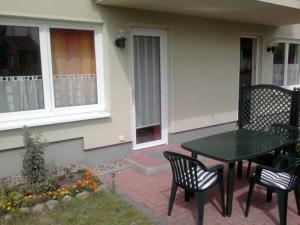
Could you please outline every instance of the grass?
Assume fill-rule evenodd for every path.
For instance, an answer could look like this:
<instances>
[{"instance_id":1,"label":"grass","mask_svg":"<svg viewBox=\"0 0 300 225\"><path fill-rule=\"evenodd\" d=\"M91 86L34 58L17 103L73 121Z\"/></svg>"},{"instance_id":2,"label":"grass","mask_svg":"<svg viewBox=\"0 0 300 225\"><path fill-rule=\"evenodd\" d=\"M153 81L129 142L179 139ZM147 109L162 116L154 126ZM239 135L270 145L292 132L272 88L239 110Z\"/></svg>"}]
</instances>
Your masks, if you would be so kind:
<instances>
[{"instance_id":1,"label":"grass","mask_svg":"<svg viewBox=\"0 0 300 225\"><path fill-rule=\"evenodd\" d=\"M135 208L124 201L118 196L110 193L102 192L94 193L87 199L85 200L74 199L67 203L60 203L59 206L51 211L47 210L40 215L31 214L27 215L16 213L13 215L13 219L9 221L4 221L4 219L0 217L0 224L7 225L46 225L118 225L154 225L151 221Z\"/></svg>"}]
</instances>

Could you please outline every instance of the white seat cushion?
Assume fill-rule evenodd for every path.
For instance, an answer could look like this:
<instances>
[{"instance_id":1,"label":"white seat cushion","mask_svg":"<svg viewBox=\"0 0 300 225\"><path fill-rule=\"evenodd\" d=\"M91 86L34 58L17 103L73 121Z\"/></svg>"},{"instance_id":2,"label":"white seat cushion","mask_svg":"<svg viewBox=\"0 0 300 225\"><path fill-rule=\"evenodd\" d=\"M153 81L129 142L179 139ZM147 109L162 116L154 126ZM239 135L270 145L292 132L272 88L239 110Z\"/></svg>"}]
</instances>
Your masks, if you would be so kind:
<instances>
[{"instance_id":1,"label":"white seat cushion","mask_svg":"<svg viewBox=\"0 0 300 225\"><path fill-rule=\"evenodd\" d=\"M199 167L195 167L191 169L193 171L188 170L187 172L183 174L183 176L180 180L180 181L183 185L188 186L191 188L193 188L193 186L196 186L196 182L198 181L198 189L201 190L202 190L208 187L214 183L217 179L218 177L217 172L213 172L205 171ZM193 176L193 183L192 185L192 181L191 176ZM196 169L196 174L195 172Z\"/></svg>"},{"instance_id":2,"label":"white seat cushion","mask_svg":"<svg viewBox=\"0 0 300 225\"><path fill-rule=\"evenodd\" d=\"M283 172L279 172L281 173L271 171L264 169L262 169L261 175L260 182L270 186L278 188L284 190L291 188L293 186L296 179L296 176Z\"/></svg>"}]
</instances>

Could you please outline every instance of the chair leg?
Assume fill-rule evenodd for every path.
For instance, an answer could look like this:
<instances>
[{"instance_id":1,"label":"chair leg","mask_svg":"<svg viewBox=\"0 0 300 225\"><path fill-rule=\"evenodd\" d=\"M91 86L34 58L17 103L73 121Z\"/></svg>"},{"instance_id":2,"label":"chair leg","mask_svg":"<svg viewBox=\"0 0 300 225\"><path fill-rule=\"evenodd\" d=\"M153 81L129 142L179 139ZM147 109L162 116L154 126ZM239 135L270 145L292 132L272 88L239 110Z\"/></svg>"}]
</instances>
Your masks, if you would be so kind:
<instances>
[{"instance_id":1,"label":"chair leg","mask_svg":"<svg viewBox=\"0 0 300 225\"><path fill-rule=\"evenodd\" d=\"M245 214L245 217L248 217L250 205L252 193L254 189L255 183L255 181L254 180L250 180L249 189L247 199Z\"/></svg>"},{"instance_id":2,"label":"chair leg","mask_svg":"<svg viewBox=\"0 0 300 225\"><path fill-rule=\"evenodd\" d=\"M203 191L199 192L198 207L198 225L203 225L204 216L204 212L205 198L205 193L206 192Z\"/></svg>"},{"instance_id":3,"label":"chair leg","mask_svg":"<svg viewBox=\"0 0 300 225\"><path fill-rule=\"evenodd\" d=\"M185 202L189 202L190 196L191 194L192 193L187 190L185 190Z\"/></svg>"},{"instance_id":4,"label":"chair leg","mask_svg":"<svg viewBox=\"0 0 300 225\"><path fill-rule=\"evenodd\" d=\"M237 176L240 180L242 177L243 170L242 165L242 161L238 161L238 171Z\"/></svg>"},{"instance_id":5,"label":"chair leg","mask_svg":"<svg viewBox=\"0 0 300 225\"><path fill-rule=\"evenodd\" d=\"M224 218L226 213L225 210L225 200L224 193L224 189L223 174L219 179L219 186L220 192L221 202L222 214Z\"/></svg>"},{"instance_id":6,"label":"chair leg","mask_svg":"<svg viewBox=\"0 0 300 225\"><path fill-rule=\"evenodd\" d=\"M272 192L273 194L272 189L271 191L268 187L267 189L266 202L272 202Z\"/></svg>"},{"instance_id":7,"label":"chair leg","mask_svg":"<svg viewBox=\"0 0 300 225\"><path fill-rule=\"evenodd\" d=\"M294 190L294 193L296 201L297 209L299 217L300 215L300 185L297 185Z\"/></svg>"},{"instance_id":8,"label":"chair leg","mask_svg":"<svg viewBox=\"0 0 300 225\"><path fill-rule=\"evenodd\" d=\"M172 215L171 214L175 199L176 195L176 194L178 187L174 181L172 184L170 199L169 202L168 212L168 216Z\"/></svg>"},{"instance_id":9,"label":"chair leg","mask_svg":"<svg viewBox=\"0 0 300 225\"><path fill-rule=\"evenodd\" d=\"M247 177L249 177L251 169L251 166L252 162L250 161L248 162L247 173Z\"/></svg>"},{"instance_id":10,"label":"chair leg","mask_svg":"<svg viewBox=\"0 0 300 225\"><path fill-rule=\"evenodd\" d=\"M284 191L277 191L278 205L279 213L280 225L286 225L287 219L287 208L288 196L288 192Z\"/></svg>"}]
</instances>

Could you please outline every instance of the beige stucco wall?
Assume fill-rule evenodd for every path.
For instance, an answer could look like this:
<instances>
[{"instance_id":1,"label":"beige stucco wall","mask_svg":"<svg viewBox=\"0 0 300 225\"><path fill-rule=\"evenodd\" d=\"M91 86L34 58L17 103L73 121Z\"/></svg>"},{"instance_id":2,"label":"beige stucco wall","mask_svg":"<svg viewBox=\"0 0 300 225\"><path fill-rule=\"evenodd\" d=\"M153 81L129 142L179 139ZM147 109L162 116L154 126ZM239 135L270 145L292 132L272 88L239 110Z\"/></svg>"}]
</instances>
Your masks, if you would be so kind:
<instances>
[{"instance_id":1,"label":"beige stucco wall","mask_svg":"<svg viewBox=\"0 0 300 225\"><path fill-rule=\"evenodd\" d=\"M168 90L169 132L176 132L229 122L237 120L238 105L239 65L239 39L241 34L261 36L262 54L262 72L264 76L260 79L265 83L270 83L272 75L272 54L265 52L265 47L272 37L275 28L247 24L159 13L113 8L100 7L89 0L29 0L25 1L15 0L0 0L0 15L18 16L48 19L95 22L103 26L105 50L104 48L106 91L106 98L111 110L111 117L93 120L39 127L35 129L43 133L49 142L80 137L84 137L84 148L87 149L119 143L119 135L124 135L126 141L131 141L131 132L130 127L131 114L130 56L129 46L123 50L117 49L113 44L119 29L123 29L129 38L129 27L147 27L163 29L167 30L168 38ZM21 130L0 131L0 150L22 146Z\"/></svg>"}]
</instances>

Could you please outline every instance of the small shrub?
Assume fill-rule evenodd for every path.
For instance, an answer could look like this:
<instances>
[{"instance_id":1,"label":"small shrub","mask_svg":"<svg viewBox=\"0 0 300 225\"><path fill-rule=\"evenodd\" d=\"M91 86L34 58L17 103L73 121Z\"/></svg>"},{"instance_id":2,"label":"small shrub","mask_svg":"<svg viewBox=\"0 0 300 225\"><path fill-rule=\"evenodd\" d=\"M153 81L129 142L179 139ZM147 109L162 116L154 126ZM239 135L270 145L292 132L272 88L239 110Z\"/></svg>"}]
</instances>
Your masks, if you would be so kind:
<instances>
[{"instance_id":1,"label":"small shrub","mask_svg":"<svg viewBox=\"0 0 300 225\"><path fill-rule=\"evenodd\" d=\"M58 188L58 184L56 179L51 177L49 178L48 178L40 182L33 184L34 187L31 189L35 191L32 193L41 193L45 192L52 191Z\"/></svg>"},{"instance_id":2,"label":"small shrub","mask_svg":"<svg viewBox=\"0 0 300 225\"><path fill-rule=\"evenodd\" d=\"M47 143L41 140L41 136L39 135L33 137L29 130L27 129L26 128L23 137L23 139L25 147L25 153L23 157L23 166L22 173L27 182L33 186L38 183L44 181L46 176L45 175L44 153L44 149L46 144Z\"/></svg>"}]
</instances>

